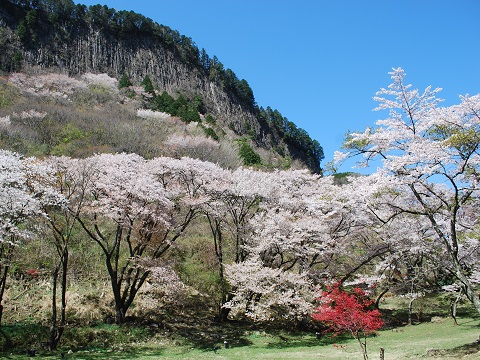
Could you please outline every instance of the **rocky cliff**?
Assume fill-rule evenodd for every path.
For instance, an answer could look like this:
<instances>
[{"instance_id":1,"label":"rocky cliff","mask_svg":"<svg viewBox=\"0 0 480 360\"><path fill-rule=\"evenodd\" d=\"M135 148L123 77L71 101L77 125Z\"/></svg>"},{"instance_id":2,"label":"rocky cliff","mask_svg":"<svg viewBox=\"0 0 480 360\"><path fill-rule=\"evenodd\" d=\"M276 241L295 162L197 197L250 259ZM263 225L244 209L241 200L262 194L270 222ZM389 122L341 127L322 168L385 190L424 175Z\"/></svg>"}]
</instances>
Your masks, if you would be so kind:
<instances>
[{"instance_id":1,"label":"rocky cliff","mask_svg":"<svg viewBox=\"0 0 480 360\"><path fill-rule=\"evenodd\" d=\"M0 45L2 50L0 56L0 68L7 72L26 70L35 71L58 71L72 76L88 73L105 73L118 79L126 73L134 83L140 83L147 74L159 92L165 91L174 96L180 93L187 97L200 96L207 112L212 114L220 126L238 136L250 136L256 146L268 149L276 149L286 156L299 160L314 172L320 172L321 148L315 141L314 151L310 151L311 140L308 136L307 146L301 141L292 141L279 126L275 127L261 112L254 100L253 93L245 80L238 80L230 69L225 70L217 58L210 59L204 50L200 52L191 39L181 35L177 32L132 12L119 12L100 5L88 8L69 1L1 1L0 12Z\"/></svg>"}]
</instances>

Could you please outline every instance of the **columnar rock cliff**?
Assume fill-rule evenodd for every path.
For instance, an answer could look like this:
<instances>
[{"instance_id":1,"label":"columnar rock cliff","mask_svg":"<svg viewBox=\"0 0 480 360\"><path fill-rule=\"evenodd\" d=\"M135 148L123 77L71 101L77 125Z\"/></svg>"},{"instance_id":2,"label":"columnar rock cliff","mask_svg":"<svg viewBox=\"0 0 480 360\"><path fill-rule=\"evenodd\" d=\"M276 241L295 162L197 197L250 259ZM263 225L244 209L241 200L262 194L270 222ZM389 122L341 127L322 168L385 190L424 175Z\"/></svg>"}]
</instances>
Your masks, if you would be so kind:
<instances>
[{"instance_id":1,"label":"columnar rock cliff","mask_svg":"<svg viewBox=\"0 0 480 360\"><path fill-rule=\"evenodd\" d=\"M0 65L3 71L18 71L23 69L59 71L73 76L89 72L106 73L118 79L126 73L134 83L140 83L147 74L159 91L165 91L174 96L179 93L192 97L196 95L200 96L208 112L212 114L221 126L237 135L251 135L257 146L269 149L280 149L285 154L306 164L312 171L319 172L322 154L305 154L305 148L285 139L285 135L260 115L258 106L254 103L253 94L245 80L239 81L230 69L225 70L217 58L210 59L204 51L200 52L191 40L164 26L154 23L149 19L131 12L118 12L99 5L88 9L82 5L75 5L68 1L42 1L35 5L31 2L1 0L0 16L1 45ZM54 11L50 9L52 5L64 4Z\"/></svg>"}]
</instances>

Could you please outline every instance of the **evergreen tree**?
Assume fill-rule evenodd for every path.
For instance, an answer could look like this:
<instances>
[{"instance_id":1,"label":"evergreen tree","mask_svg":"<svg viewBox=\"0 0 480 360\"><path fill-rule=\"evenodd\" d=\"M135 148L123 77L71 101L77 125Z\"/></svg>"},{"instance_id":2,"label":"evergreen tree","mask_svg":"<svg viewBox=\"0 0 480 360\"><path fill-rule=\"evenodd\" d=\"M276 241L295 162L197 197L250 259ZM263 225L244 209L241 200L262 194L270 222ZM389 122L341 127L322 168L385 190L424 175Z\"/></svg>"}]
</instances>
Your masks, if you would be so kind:
<instances>
[{"instance_id":1,"label":"evergreen tree","mask_svg":"<svg viewBox=\"0 0 480 360\"><path fill-rule=\"evenodd\" d=\"M155 95L154 87L149 76L147 75L146 75L143 80L141 84L144 88L145 92Z\"/></svg>"},{"instance_id":2,"label":"evergreen tree","mask_svg":"<svg viewBox=\"0 0 480 360\"><path fill-rule=\"evenodd\" d=\"M132 86L132 84L127 74L123 74L119 81L119 82L118 86L120 90L121 89L127 87Z\"/></svg>"},{"instance_id":3,"label":"evergreen tree","mask_svg":"<svg viewBox=\"0 0 480 360\"><path fill-rule=\"evenodd\" d=\"M20 40L24 45L28 44L29 40L29 33L25 20L21 20L18 24L17 28L16 29L16 33Z\"/></svg>"},{"instance_id":4,"label":"evergreen tree","mask_svg":"<svg viewBox=\"0 0 480 360\"><path fill-rule=\"evenodd\" d=\"M261 159L260 155L256 152L254 150L247 142L246 139L242 139L244 140L240 140L240 147L239 154L243 161L246 166L258 165L261 164Z\"/></svg>"}]
</instances>

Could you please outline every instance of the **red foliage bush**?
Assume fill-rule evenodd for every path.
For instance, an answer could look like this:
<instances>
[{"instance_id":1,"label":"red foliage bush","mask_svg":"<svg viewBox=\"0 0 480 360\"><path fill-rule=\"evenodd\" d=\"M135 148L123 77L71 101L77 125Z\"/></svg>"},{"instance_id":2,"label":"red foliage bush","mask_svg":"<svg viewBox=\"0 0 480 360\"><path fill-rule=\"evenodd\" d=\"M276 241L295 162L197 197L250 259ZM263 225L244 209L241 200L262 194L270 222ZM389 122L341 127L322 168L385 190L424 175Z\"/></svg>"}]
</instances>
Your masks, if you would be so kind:
<instances>
[{"instance_id":1,"label":"red foliage bush","mask_svg":"<svg viewBox=\"0 0 480 360\"><path fill-rule=\"evenodd\" d=\"M374 301L370 299L365 291L359 288L354 288L353 293L349 293L341 289L341 284L337 283L321 293L321 295L318 300L319 304L312 316L313 320L323 323L327 328L324 332L330 332L336 335L344 333L351 333L359 343L364 359L368 359L366 345L366 335L370 334L382 327L383 323L379 310L372 308ZM364 341L360 340L363 336Z\"/></svg>"},{"instance_id":2,"label":"red foliage bush","mask_svg":"<svg viewBox=\"0 0 480 360\"><path fill-rule=\"evenodd\" d=\"M341 289L338 283L328 288L326 291L323 291L319 299L320 306L316 308L312 318L317 321L321 322L328 326L327 331L337 334L348 332L356 337L362 334L369 334L374 332L384 324L378 309L371 309L373 302L363 290L359 288L355 288L351 294Z\"/></svg>"}]
</instances>

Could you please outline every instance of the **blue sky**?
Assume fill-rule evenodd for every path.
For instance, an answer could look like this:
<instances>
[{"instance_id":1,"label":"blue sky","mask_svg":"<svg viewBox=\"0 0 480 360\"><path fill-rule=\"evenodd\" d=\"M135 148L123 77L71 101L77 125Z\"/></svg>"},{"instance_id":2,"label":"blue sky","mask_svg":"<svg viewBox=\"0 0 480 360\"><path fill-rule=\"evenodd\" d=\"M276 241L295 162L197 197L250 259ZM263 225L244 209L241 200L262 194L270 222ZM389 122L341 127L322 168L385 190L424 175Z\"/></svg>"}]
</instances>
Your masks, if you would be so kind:
<instances>
[{"instance_id":1,"label":"blue sky","mask_svg":"<svg viewBox=\"0 0 480 360\"><path fill-rule=\"evenodd\" d=\"M271 0L245 0L239 1L217 0L185 0L181 1L151 0L134 1L122 0L76 1L88 5L100 4L120 10L133 10L175 30L193 40L199 49L204 48L212 58L215 54L226 68L232 69L238 78L248 80L259 106L275 108L299 127L304 129L323 146L325 154L325 162L332 160L334 150L339 150L345 133L350 130L362 130L386 115L371 111L376 105L372 98L377 90L390 84L389 71L394 67L402 67L407 73L407 82L422 90L428 85L444 88L439 96L445 99L445 105L456 104L460 94L476 94L480 92L480 1L476 0ZM351 162L341 169L348 172Z\"/></svg>"}]
</instances>

